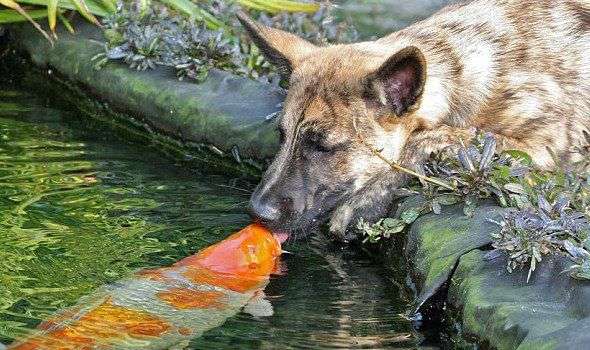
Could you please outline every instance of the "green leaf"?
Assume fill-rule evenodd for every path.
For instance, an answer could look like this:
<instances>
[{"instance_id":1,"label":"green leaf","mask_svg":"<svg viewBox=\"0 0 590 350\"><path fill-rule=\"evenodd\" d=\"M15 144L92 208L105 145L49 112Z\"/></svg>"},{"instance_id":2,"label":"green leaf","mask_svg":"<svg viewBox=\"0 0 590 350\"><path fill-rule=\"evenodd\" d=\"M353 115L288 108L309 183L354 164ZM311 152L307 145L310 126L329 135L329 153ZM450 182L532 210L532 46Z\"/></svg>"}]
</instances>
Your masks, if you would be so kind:
<instances>
[{"instance_id":1,"label":"green leaf","mask_svg":"<svg viewBox=\"0 0 590 350\"><path fill-rule=\"evenodd\" d=\"M522 164L527 166L531 166L533 164L532 157L528 154L525 152L518 150L512 149L514 150L506 150L502 152L502 154L506 154L518 161Z\"/></svg>"},{"instance_id":2,"label":"green leaf","mask_svg":"<svg viewBox=\"0 0 590 350\"><path fill-rule=\"evenodd\" d=\"M95 16L91 13L84 0L70 0L74 5L79 13L90 22L96 24L96 25L100 25L100 24Z\"/></svg>"},{"instance_id":3,"label":"green leaf","mask_svg":"<svg viewBox=\"0 0 590 350\"><path fill-rule=\"evenodd\" d=\"M460 200L460 198L455 195L451 194L444 194L436 197L437 202L441 204L442 205L450 205L458 203Z\"/></svg>"},{"instance_id":4,"label":"green leaf","mask_svg":"<svg viewBox=\"0 0 590 350\"><path fill-rule=\"evenodd\" d=\"M296 12L315 13L320 9L320 5L317 3L312 3L302 2L287 0L237 0L240 5L258 10L274 13L283 12L283 11L292 12Z\"/></svg>"},{"instance_id":5,"label":"green leaf","mask_svg":"<svg viewBox=\"0 0 590 350\"><path fill-rule=\"evenodd\" d=\"M48 23L50 28L52 32L55 32L57 21L57 10L58 0L47 0L47 7Z\"/></svg>"},{"instance_id":6,"label":"green leaf","mask_svg":"<svg viewBox=\"0 0 590 350\"><path fill-rule=\"evenodd\" d=\"M382 220L382 225L386 228L393 228L399 225L401 222L400 220L392 218L386 218Z\"/></svg>"},{"instance_id":7,"label":"green leaf","mask_svg":"<svg viewBox=\"0 0 590 350\"><path fill-rule=\"evenodd\" d=\"M507 181L510 177L510 167L505 165L500 165L502 166L497 166L493 171L492 173L492 177L499 182L503 182Z\"/></svg>"},{"instance_id":8,"label":"green leaf","mask_svg":"<svg viewBox=\"0 0 590 350\"><path fill-rule=\"evenodd\" d=\"M53 41L46 31L41 28L38 23L34 21L34 20L18 3L13 0L0 0L0 5L10 8L16 11L23 17L31 23L49 42L53 44Z\"/></svg>"},{"instance_id":9,"label":"green leaf","mask_svg":"<svg viewBox=\"0 0 590 350\"><path fill-rule=\"evenodd\" d=\"M15 10L0 10L0 23L15 23L25 21L28 19ZM34 19L43 18L47 16L47 11L44 9L40 9L38 10L28 10L27 12L30 17Z\"/></svg>"},{"instance_id":10,"label":"green leaf","mask_svg":"<svg viewBox=\"0 0 590 350\"><path fill-rule=\"evenodd\" d=\"M420 213L419 211L412 209L404 211L401 215L401 219L407 224L411 224L412 223L419 217Z\"/></svg>"},{"instance_id":11,"label":"green leaf","mask_svg":"<svg viewBox=\"0 0 590 350\"><path fill-rule=\"evenodd\" d=\"M111 13L117 12L116 11L116 0L100 0L100 2L105 9Z\"/></svg>"},{"instance_id":12,"label":"green leaf","mask_svg":"<svg viewBox=\"0 0 590 350\"><path fill-rule=\"evenodd\" d=\"M93 0L85 0L84 2L89 12L96 16L102 17L106 16L110 13L104 9L100 4ZM67 0L59 0L57 7L63 10L77 10L77 7L71 1ZM47 6L47 0L18 0L19 3L26 4L43 6Z\"/></svg>"},{"instance_id":13,"label":"green leaf","mask_svg":"<svg viewBox=\"0 0 590 350\"><path fill-rule=\"evenodd\" d=\"M518 194L522 194L526 193L526 191L524 187L520 184L516 183L508 183L503 186L505 190L509 191L510 192Z\"/></svg>"},{"instance_id":14,"label":"green leaf","mask_svg":"<svg viewBox=\"0 0 590 350\"><path fill-rule=\"evenodd\" d=\"M224 23L218 20L217 18L188 0L161 0L159 1L183 13L188 16L197 20L205 23L208 28L216 30L225 27Z\"/></svg>"},{"instance_id":15,"label":"green leaf","mask_svg":"<svg viewBox=\"0 0 590 350\"><path fill-rule=\"evenodd\" d=\"M68 19L64 16L63 15L61 11L58 11L58 17L66 29L69 33L74 34L75 32L73 27Z\"/></svg>"}]
</instances>

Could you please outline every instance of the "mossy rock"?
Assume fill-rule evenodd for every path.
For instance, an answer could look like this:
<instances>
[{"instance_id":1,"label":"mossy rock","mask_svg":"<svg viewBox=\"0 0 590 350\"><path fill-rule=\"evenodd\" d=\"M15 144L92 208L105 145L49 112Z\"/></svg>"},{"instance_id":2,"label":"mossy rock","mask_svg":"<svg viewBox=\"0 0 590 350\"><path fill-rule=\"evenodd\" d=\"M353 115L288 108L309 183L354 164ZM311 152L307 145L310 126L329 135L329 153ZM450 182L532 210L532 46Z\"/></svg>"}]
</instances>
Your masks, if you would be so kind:
<instances>
[{"instance_id":1,"label":"mossy rock","mask_svg":"<svg viewBox=\"0 0 590 350\"><path fill-rule=\"evenodd\" d=\"M405 251L407 259L410 263L414 281L418 293L417 302L418 308L442 286L446 283L461 256L473 250L491 243L491 234L500 228L490 220L498 220L505 210L487 202L478 208L473 217L469 217L464 214L462 205L447 206L440 214L431 213L420 217L412 225L407 240Z\"/></svg>"},{"instance_id":2,"label":"mossy rock","mask_svg":"<svg viewBox=\"0 0 590 350\"><path fill-rule=\"evenodd\" d=\"M460 258L459 264L452 278L448 295L451 305L459 310L465 331L487 341L494 347L500 349L587 349L590 342L590 282L577 281L564 272L572 263L569 259L559 256L546 257L538 266L527 284L527 270L508 273L506 269L506 260L502 257L491 260L485 260L483 251L475 250Z\"/></svg>"},{"instance_id":3,"label":"mossy rock","mask_svg":"<svg viewBox=\"0 0 590 350\"><path fill-rule=\"evenodd\" d=\"M284 95L284 91L251 79L212 69L204 82L198 84L193 81L179 81L172 69L161 68L141 72L131 69L122 63L110 62L98 71L92 57L105 52L103 39L99 28L78 20L75 25L78 32L74 35L61 31L54 47L28 24L14 25L9 28L14 43L29 54L33 63L39 67L49 70L70 83L85 90L91 97L103 102L112 109L144 123L152 130L188 144L201 144L211 146L221 154L226 155L239 153L239 159L251 159L261 163L273 156L278 146L278 136L276 132L276 118L269 118L280 110Z\"/></svg>"}]
</instances>

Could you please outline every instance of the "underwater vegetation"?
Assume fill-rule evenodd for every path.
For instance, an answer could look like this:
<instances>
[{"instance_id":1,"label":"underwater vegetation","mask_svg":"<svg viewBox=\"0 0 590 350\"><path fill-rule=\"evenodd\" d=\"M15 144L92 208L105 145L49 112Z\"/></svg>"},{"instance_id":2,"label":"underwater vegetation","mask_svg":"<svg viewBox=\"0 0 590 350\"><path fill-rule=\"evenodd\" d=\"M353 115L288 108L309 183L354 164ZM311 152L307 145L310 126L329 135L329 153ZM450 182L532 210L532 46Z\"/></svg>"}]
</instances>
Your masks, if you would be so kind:
<instances>
[{"instance_id":1,"label":"underwater vegetation","mask_svg":"<svg viewBox=\"0 0 590 350\"><path fill-rule=\"evenodd\" d=\"M479 133L469 144L433 155L423 168L423 173L430 178L446 182L445 187L431 181L412 182L404 191L409 195L421 195L426 201L418 208L404 211L399 218L385 218L372 225L360 220L357 227L367 242L376 243L383 237L388 239L392 234L401 232L420 215L430 212L440 214L443 205L462 204L464 215L472 216L479 202L485 199L493 199L502 207L511 208L497 224L500 231L493 234L492 250L487 255L488 259L507 257L507 271L528 267L528 279L545 255L558 254L568 256L574 263L568 271L573 278L590 279L590 175L588 169L590 137L586 135L587 144L574 146L571 151L582 159L571 165L564 165L553 171L541 171L534 168L530 155L517 150L498 151L495 138L490 134Z\"/></svg>"}]
</instances>

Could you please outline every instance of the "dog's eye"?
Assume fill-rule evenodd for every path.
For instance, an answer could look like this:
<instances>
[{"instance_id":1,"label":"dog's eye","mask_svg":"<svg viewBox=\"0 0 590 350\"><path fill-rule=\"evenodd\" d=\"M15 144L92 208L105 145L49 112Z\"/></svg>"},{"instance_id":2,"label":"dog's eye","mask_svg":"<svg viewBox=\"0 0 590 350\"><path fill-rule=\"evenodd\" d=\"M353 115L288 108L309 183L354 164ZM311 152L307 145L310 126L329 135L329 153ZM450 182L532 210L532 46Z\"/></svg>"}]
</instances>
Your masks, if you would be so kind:
<instances>
[{"instance_id":1,"label":"dog's eye","mask_svg":"<svg viewBox=\"0 0 590 350\"><path fill-rule=\"evenodd\" d=\"M311 132L306 134L305 141L306 145L311 149L318 152L327 153L333 151L333 147L326 142L325 138L320 134L315 132Z\"/></svg>"}]
</instances>

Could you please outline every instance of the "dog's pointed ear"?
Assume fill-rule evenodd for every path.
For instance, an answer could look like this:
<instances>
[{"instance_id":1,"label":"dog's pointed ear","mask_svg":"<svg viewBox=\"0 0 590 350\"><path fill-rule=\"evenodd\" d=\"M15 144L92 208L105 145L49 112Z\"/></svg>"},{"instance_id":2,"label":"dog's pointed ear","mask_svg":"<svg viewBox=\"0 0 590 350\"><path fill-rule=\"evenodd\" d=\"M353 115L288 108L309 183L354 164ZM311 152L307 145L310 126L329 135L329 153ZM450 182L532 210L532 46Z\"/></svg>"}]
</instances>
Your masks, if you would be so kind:
<instances>
[{"instance_id":1,"label":"dog's pointed ear","mask_svg":"<svg viewBox=\"0 0 590 350\"><path fill-rule=\"evenodd\" d=\"M424 56L420 50L414 46L410 46L403 49L391 56L373 73L368 76L367 81L368 95L375 99L382 105L388 106L396 116L401 116L409 110L412 109L419 100L423 92L426 79L426 61Z\"/></svg>"},{"instance_id":2,"label":"dog's pointed ear","mask_svg":"<svg viewBox=\"0 0 590 350\"><path fill-rule=\"evenodd\" d=\"M277 67L283 77L288 78L301 58L302 58L317 48L315 45L293 34L263 25L253 20L246 14L242 11L238 11L236 15L241 23L244 27L253 41L269 62Z\"/></svg>"}]
</instances>

